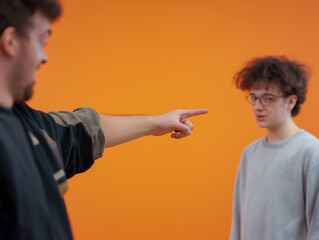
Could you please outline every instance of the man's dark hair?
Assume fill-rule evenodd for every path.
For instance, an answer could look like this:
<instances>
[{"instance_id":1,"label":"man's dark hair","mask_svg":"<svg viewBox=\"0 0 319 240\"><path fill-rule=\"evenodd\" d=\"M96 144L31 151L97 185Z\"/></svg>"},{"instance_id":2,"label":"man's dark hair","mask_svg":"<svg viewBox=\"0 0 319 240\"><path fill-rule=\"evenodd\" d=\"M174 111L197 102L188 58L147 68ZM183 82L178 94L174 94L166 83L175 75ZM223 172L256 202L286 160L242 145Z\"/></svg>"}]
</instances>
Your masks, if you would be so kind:
<instances>
[{"instance_id":1,"label":"man's dark hair","mask_svg":"<svg viewBox=\"0 0 319 240\"><path fill-rule=\"evenodd\" d=\"M0 0L0 37L4 30L8 27L14 27L20 36L25 36L27 29L30 24L30 20L36 10L40 10L50 21L53 21L59 17L61 13L61 6L58 0Z\"/></svg>"},{"instance_id":2,"label":"man's dark hair","mask_svg":"<svg viewBox=\"0 0 319 240\"><path fill-rule=\"evenodd\" d=\"M237 87L243 90L251 90L255 83L260 83L266 86L273 84L277 85L282 90L283 96L287 97L291 95L297 95L297 100L296 104L292 110L291 115L296 116L300 112L301 104L306 100L306 96L308 81L310 74L308 67L303 64L296 61L292 61L284 56L272 57L274 56L268 56L266 57L258 58L254 59L247 64L242 70L235 74L234 79Z\"/></svg>"}]
</instances>

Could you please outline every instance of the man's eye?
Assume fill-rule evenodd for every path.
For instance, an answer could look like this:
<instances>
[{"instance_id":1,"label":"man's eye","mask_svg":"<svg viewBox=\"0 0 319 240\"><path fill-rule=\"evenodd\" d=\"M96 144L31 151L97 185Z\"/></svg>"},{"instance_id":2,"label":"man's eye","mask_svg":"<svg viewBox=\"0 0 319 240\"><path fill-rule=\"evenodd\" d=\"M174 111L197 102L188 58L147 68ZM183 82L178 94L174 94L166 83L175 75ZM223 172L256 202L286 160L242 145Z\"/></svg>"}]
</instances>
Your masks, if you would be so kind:
<instances>
[{"instance_id":1,"label":"man's eye","mask_svg":"<svg viewBox=\"0 0 319 240\"><path fill-rule=\"evenodd\" d=\"M250 96L252 101L254 102L257 101L258 98L255 96Z\"/></svg>"},{"instance_id":2,"label":"man's eye","mask_svg":"<svg viewBox=\"0 0 319 240\"><path fill-rule=\"evenodd\" d=\"M264 99L264 101L269 102L273 102L274 101L274 97L270 96L265 96Z\"/></svg>"}]
</instances>

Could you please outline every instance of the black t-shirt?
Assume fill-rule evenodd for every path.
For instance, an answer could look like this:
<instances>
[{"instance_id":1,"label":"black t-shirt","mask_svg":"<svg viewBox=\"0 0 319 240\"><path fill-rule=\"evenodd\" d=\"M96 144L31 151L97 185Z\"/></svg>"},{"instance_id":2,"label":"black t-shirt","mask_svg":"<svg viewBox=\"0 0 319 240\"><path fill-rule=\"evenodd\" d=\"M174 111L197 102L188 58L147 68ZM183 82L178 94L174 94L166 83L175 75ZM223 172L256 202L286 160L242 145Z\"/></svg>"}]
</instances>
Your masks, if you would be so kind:
<instances>
[{"instance_id":1,"label":"black t-shirt","mask_svg":"<svg viewBox=\"0 0 319 240\"><path fill-rule=\"evenodd\" d=\"M81 122L75 125L63 126L56 123L48 114L31 109L25 104L17 104L10 110L0 108L0 239L13 240L57 240L72 239L72 235L64 201L60 191L66 183L66 179L77 173L87 170L93 163L92 140L85 127Z\"/></svg>"}]
</instances>

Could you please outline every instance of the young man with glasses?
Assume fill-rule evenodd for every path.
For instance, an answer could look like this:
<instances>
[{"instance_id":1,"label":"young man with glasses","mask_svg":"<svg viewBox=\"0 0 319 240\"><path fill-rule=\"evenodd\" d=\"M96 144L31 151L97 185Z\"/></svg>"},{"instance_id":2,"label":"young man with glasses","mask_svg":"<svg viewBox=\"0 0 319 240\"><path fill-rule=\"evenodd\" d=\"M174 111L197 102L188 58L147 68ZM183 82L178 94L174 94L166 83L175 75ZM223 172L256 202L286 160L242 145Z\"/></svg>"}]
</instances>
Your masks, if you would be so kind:
<instances>
[{"instance_id":1,"label":"young man with glasses","mask_svg":"<svg viewBox=\"0 0 319 240\"><path fill-rule=\"evenodd\" d=\"M248 92L247 100L252 105L252 109L258 125L267 130L267 135L249 145L244 151L238 171L234 193L233 216L230 240L310 240L319 239L319 143L317 138L297 126L293 119L300 111L301 105L305 102L309 73L303 64L290 60L285 57L266 57L256 59L250 62L240 71L234 77L237 87Z\"/></svg>"}]
</instances>

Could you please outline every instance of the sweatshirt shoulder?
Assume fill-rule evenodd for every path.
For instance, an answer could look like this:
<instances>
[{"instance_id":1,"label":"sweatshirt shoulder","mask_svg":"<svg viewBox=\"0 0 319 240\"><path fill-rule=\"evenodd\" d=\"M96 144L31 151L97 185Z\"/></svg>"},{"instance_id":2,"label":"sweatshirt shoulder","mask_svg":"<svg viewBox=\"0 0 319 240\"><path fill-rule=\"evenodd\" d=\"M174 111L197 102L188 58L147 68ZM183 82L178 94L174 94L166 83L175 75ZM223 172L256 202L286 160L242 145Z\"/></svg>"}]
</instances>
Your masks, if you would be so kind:
<instances>
[{"instance_id":1,"label":"sweatshirt shoulder","mask_svg":"<svg viewBox=\"0 0 319 240\"><path fill-rule=\"evenodd\" d=\"M315 147L319 149L319 141L317 137L310 133L304 130L303 129L300 133L298 138L296 138L296 141L300 142L301 145L305 147Z\"/></svg>"},{"instance_id":2,"label":"sweatshirt shoulder","mask_svg":"<svg viewBox=\"0 0 319 240\"><path fill-rule=\"evenodd\" d=\"M245 147L244 152L251 151L252 151L261 146L262 145L265 138L266 137L262 137L252 142Z\"/></svg>"}]
</instances>

